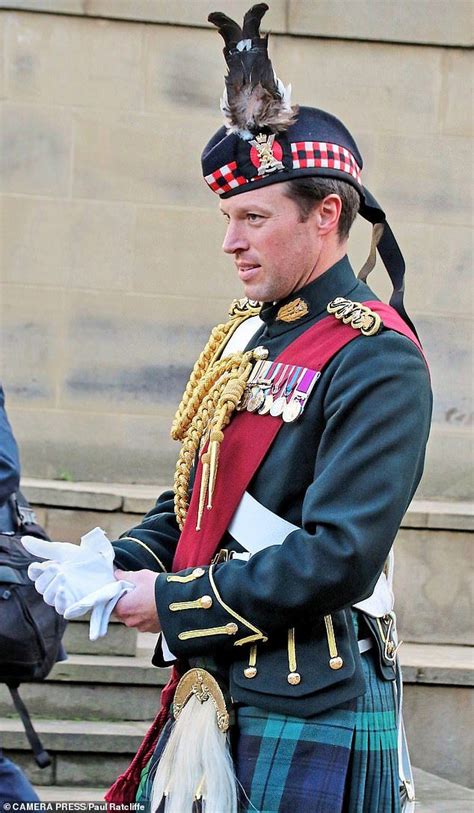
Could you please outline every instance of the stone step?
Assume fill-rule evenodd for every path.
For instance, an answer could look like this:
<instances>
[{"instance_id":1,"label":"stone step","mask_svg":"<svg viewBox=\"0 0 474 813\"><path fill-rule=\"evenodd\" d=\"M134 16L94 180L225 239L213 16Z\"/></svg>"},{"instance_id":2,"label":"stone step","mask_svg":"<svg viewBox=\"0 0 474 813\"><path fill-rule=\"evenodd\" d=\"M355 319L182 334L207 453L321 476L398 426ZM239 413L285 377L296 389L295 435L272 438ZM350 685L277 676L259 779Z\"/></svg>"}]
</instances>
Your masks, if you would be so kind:
<instances>
[{"instance_id":1,"label":"stone step","mask_svg":"<svg viewBox=\"0 0 474 813\"><path fill-rule=\"evenodd\" d=\"M416 767L413 770L417 803L415 807L415 813L471 813L474 809L474 790L449 781L439 776Z\"/></svg>"},{"instance_id":2,"label":"stone step","mask_svg":"<svg viewBox=\"0 0 474 813\"><path fill-rule=\"evenodd\" d=\"M473 661L472 651L469 647L403 644L400 653L404 677L404 715L413 762L422 768L465 786L473 785L470 745L472 741ZM62 717L86 720L76 725L69 738L73 742L78 725L87 733L89 724L106 739L118 730L117 726L124 725L126 731L142 731L157 711L160 688L167 679L168 670L150 667L151 650L139 649L136 658L97 656L72 656L69 662L55 665L52 676L43 684L24 685L21 690L37 726L37 716L41 725L58 726L63 733L68 730L69 719L56 719ZM8 697L0 706L0 714L12 718L4 721L4 726L12 726L13 745L8 737L2 738L5 746L18 748L20 725ZM78 759L82 766L78 775L91 784L101 782L93 759L81 752ZM108 776L116 769L115 744L110 740L110 746L97 749L102 755L100 759ZM139 642L149 644L155 637L139 635ZM69 754L60 760L61 765L72 762ZM110 751L111 766L107 767L110 758L103 755ZM22 757L31 763L30 754Z\"/></svg>"},{"instance_id":3,"label":"stone step","mask_svg":"<svg viewBox=\"0 0 474 813\"><path fill-rule=\"evenodd\" d=\"M88 802L103 803L107 788L62 786L36 786L35 789L39 797L42 802L62 802L66 801L75 802ZM93 808L89 813L94 813Z\"/></svg>"},{"instance_id":4,"label":"stone step","mask_svg":"<svg viewBox=\"0 0 474 813\"><path fill-rule=\"evenodd\" d=\"M168 681L169 670L151 666L151 651L138 650L136 657L93 655L70 655L67 661L56 663L45 682L21 684L20 693L33 718L37 715L46 718L58 719L109 720L116 721L149 720L155 716L160 700L161 687ZM0 716L16 716L7 687L0 683Z\"/></svg>"},{"instance_id":5,"label":"stone step","mask_svg":"<svg viewBox=\"0 0 474 813\"><path fill-rule=\"evenodd\" d=\"M59 785L57 786L36 786L35 789L39 797L41 802L62 802L66 801L73 802L90 802L103 803L104 795L107 789L105 787L101 788L91 787L79 787Z\"/></svg>"},{"instance_id":6,"label":"stone step","mask_svg":"<svg viewBox=\"0 0 474 813\"><path fill-rule=\"evenodd\" d=\"M69 621L66 630L63 640L66 650L70 654L132 656L136 655L137 639L137 631L124 625L115 619L111 618L106 635L95 641L90 641L89 636L89 615Z\"/></svg>"},{"instance_id":7,"label":"stone step","mask_svg":"<svg viewBox=\"0 0 474 813\"><path fill-rule=\"evenodd\" d=\"M471 788L474 784L472 750L472 724L474 708L474 650L470 647L404 643L400 650L400 660L402 665L404 685L404 718L412 761L420 768L438 774L446 779Z\"/></svg>"},{"instance_id":8,"label":"stone step","mask_svg":"<svg viewBox=\"0 0 474 813\"><path fill-rule=\"evenodd\" d=\"M395 566L394 587L398 625L401 637L408 641L424 643L457 644L474 644L474 627L472 623L473 601L473 554L474 534L469 530L466 523L466 528L453 530L429 527L401 527L395 543ZM451 523L456 524L454 515Z\"/></svg>"},{"instance_id":9,"label":"stone step","mask_svg":"<svg viewBox=\"0 0 474 813\"><path fill-rule=\"evenodd\" d=\"M448 781L418 768L414 768L414 776L417 800L416 813L472 813L474 805L474 791ZM101 802L107 788L62 786L37 786L36 790L42 802L80 801Z\"/></svg>"},{"instance_id":10,"label":"stone step","mask_svg":"<svg viewBox=\"0 0 474 813\"><path fill-rule=\"evenodd\" d=\"M414 500L405 515L395 545L396 559L395 582L396 606L401 636L408 641L424 643L459 644L474 644L474 627L471 622L472 612L472 553L474 522L474 507L473 503ZM37 509L39 519L53 539L77 542L81 535L96 525L101 526L113 540L126 530L137 524L165 487L160 485L135 485L115 483L75 483L33 479L25 479L22 484L25 493Z\"/></svg>"},{"instance_id":11,"label":"stone step","mask_svg":"<svg viewBox=\"0 0 474 813\"><path fill-rule=\"evenodd\" d=\"M150 723L141 721L124 723L112 721L56 720L35 718L34 723L35 728L52 759L52 765L42 770L36 766L20 720L0 718L0 739L5 754L22 768L34 785L58 785L108 787L127 766L135 753Z\"/></svg>"}]
</instances>

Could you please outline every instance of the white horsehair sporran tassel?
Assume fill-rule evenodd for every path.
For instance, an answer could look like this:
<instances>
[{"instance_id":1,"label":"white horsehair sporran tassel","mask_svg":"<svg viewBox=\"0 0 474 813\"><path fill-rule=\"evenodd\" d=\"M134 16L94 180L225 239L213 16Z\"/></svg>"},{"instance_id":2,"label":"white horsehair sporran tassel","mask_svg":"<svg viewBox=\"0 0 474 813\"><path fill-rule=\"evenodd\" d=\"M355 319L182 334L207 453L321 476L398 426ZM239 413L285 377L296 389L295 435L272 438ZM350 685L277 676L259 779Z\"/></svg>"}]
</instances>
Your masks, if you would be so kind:
<instances>
[{"instance_id":1,"label":"white horsehair sporran tassel","mask_svg":"<svg viewBox=\"0 0 474 813\"><path fill-rule=\"evenodd\" d=\"M223 694L216 680L205 670L197 668L188 671L181 679L176 690L173 707L175 722L168 741L158 764L152 790L151 811L155 813L165 796L164 813L191 813L195 802L201 800L203 813L237 813L237 784L228 740L229 718Z\"/></svg>"}]
</instances>

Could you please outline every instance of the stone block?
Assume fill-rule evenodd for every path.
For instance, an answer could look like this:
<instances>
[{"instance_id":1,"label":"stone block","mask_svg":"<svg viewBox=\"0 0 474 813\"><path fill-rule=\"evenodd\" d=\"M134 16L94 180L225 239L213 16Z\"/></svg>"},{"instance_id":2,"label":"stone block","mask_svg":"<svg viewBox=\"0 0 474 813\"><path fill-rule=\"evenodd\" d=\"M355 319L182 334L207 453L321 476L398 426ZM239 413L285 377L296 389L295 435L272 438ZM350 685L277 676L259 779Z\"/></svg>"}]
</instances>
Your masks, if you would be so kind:
<instances>
[{"instance_id":1,"label":"stone block","mask_svg":"<svg viewBox=\"0 0 474 813\"><path fill-rule=\"evenodd\" d=\"M181 28L166 26L148 26L146 36L146 86L145 109L153 113L188 115L190 119L205 113L213 116L219 116L219 100L223 92L224 61L216 37L217 31L198 31L194 28Z\"/></svg>"},{"instance_id":2,"label":"stone block","mask_svg":"<svg viewBox=\"0 0 474 813\"><path fill-rule=\"evenodd\" d=\"M62 801L66 798L75 802L103 802L107 788L105 786L100 788L92 788L89 786L73 787L60 785L50 787L42 787L38 794L42 802L50 802ZM425 813L425 811L420 812Z\"/></svg>"},{"instance_id":3,"label":"stone block","mask_svg":"<svg viewBox=\"0 0 474 813\"><path fill-rule=\"evenodd\" d=\"M66 683L94 685L98 684L123 686L127 685L142 686L151 686L154 690L167 682L169 674L169 668L158 668L151 665L151 653L149 649L145 651L140 650L139 655L133 657L72 655L66 660L55 663L47 681L57 684ZM156 634L154 640L156 645Z\"/></svg>"},{"instance_id":4,"label":"stone block","mask_svg":"<svg viewBox=\"0 0 474 813\"><path fill-rule=\"evenodd\" d=\"M32 11L36 12L41 11L53 13L74 14L84 14L84 0L9 0L8 4L9 8L14 8L19 10Z\"/></svg>"},{"instance_id":5,"label":"stone block","mask_svg":"<svg viewBox=\"0 0 474 813\"><path fill-rule=\"evenodd\" d=\"M3 100L6 96L5 68L5 61L4 59L0 61L0 99ZM5 14L0 14L0 42L2 45L2 49L5 53L5 40L4 42L7 17Z\"/></svg>"},{"instance_id":6,"label":"stone block","mask_svg":"<svg viewBox=\"0 0 474 813\"><path fill-rule=\"evenodd\" d=\"M79 543L81 536L95 527L101 527L107 535L111 541L116 539L128 529L137 524L139 520L136 515L129 515L121 513L60 509L48 508L46 528L49 535L52 539L66 542Z\"/></svg>"},{"instance_id":7,"label":"stone block","mask_svg":"<svg viewBox=\"0 0 474 813\"><path fill-rule=\"evenodd\" d=\"M103 109L117 108L139 111L143 108L144 85L142 71L142 56L144 27L140 25L122 24L105 20L87 20L76 17L35 14L9 15L7 29L6 66L9 95L12 99L52 105L76 106Z\"/></svg>"},{"instance_id":8,"label":"stone block","mask_svg":"<svg viewBox=\"0 0 474 813\"><path fill-rule=\"evenodd\" d=\"M3 200L3 225L5 237L2 248L2 273L4 282L20 282L24 284L67 287L69 291L84 288L110 291L130 289L135 211L131 205L118 203L101 203L89 201L63 201L6 196Z\"/></svg>"},{"instance_id":9,"label":"stone block","mask_svg":"<svg viewBox=\"0 0 474 813\"><path fill-rule=\"evenodd\" d=\"M129 19L140 20L185 26L208 26L207 17L209 13L217 9L213 0L193 0L190 4L189 0L156 0L152 3L147 0L114 0L112 5L109 0L87 0L87 13ZM286 0L272 0L271 7L265 18L265 30L282 32L286 30ZM249 8L247 0L225 0L225 13L241 22L244 14Z\"/></svg>"},{"instance_id":10,"label":"stone block","mask_svg":"<svg viewBox=\"0 0 474 813\"><path fill-rule=\"evenodd\" d=\"M420 813L453 813L453 802L455 802L456 813L471 813L474 796L474 791L430 773L423 771L419 768L414 768L413 772L417 798L418 802L417 807Z\"/></svg>"},{"instance_id":11,"label":"stone block","mask_svg":"<svg viewBox=\"0 0 474 813\"><path fill-rule=\"evenodd\" d=\"M79 619L69 622L63 639L66 650L70 654L102 655L135 656L137 643L137 631L118 623L109 623L107 635L95 641L89 640L89 618Z\"/></svg>"},{"instance_id":12,"label":"stone block","mask_svg":"<svg viewBox=\"0 0 474 813\"><path fill-rule=\"evenodd\" d=\"M469 51L449 49L443 52L442 77L441 116L441 131L448 135L472 136L473 130L473 86L472 57Z\"/></svg>"},{"instance_id":13,"label":"stone block","mask_svg":"<svg viewBox=\"0 0 474 813\"><path fill-rule=\"evenodd\" d=\"M18 194L50 195L56 197L66 196L69 192L70 182L70 168L72 144L71 136L72 132L70 111L63 109L34 105L5 103L0 112L0 184L3 191Z\"/></svg>"},{"instance_id":14,"label":"stone block","mask_svg":"<svg viewBox=\"0 0 474 813\"><path fill-rule=\"evenodd\" d=\"M469 787L473 785L472 766L472 721L474 692L469 688L417 685L405 685L404 696L404 718L412 762L420 768L437 774L453 782Z\"/></svg>"},{"instance_id":15,"label":"stone block","mask_svg":"<svg viewBox=\"0 0 474 813\"><path fill-rule=\"evenodd\" d=\"M468 0L458 0L454 3L443 0L403 0L394 6L392 0L358 0L357 5L351 0L288 0L288 31L292 34L297 34L365 40L465 46L472 44L472 7Z\"/></svg>"},{"instance_id":16,"label":"stone block","mask_svg":"<svg viewBox=\"0 0 474 813\"><path fill-rule=\"evenodd\" d=\"M415 683L419 684L466 687L474 687L474 654L472 646L445 644L415 643L403 642L400 652L400 661L403 673L403 680L405 684Z\"/></svg>"},{"instance_id":17,"label":"stone block","mask_svg":"<svg viewBox=\"0 0 474 813\"><path fill-rule=\"evenodd\" d=\"M470 165L471 144L470 139L459 136L414 136L404 133L403 138L398 135L380 135L376 159L376 170L373 183L373 189L383 189L384 208L390 212L392 221L398 218L418 222L444 225L469 226L471 217L470 196Z\"/></svg>"},{"instance_id":18,"label":"stone block","mask_svg":"<svg viewBox=\"0 0 474 813\"><path fill-rule=\"evenodd\" d=\"M32 752L13 750L3 747L3 754L10 759L22 769L32 784L40 787L53 785L54 781L56 764L56 756L51 754L50 755L52 761L51 765L43 769L36 765Z\"/></svg>"},{"instance_id":19,"label":"stone block","mask_svg":"<svg viewBox=\"0 0 474 813\"><path fill-rule=\"evenodd\" d=\"M64 308L64 298L61 290L56 290L53 297L50 289L17 285L3 285L0 306L0 333L4 367L2 371L2 383L9 398L9 408L20 404L30 409L41 408L53 408L56 400L57 373L61 366L62 356L61 351Z\"/></svg>"},{"instance_id":20,"label":"stone block","mask_svg":"<svg viewBox=\"0 0 474 813\"><path fill-rule=\"evenodd\" d=\"M62 384L60 403L66 409L94 409L100 412L120 412L149 414L165 416L170 420L180 399L195 359L208 338L212 325L227 317L227 297L225 308L220 300L207 301L205 308L202 299L171 296L127 295L108 295L106 302L100 293L76 293L69 298L68 333L65 348L67 359L67 375Z\"/></svg>"},{"instance_id":21,"label":"stone block","mask_svg":"<svg viewBox=\"0 0 474 813\"><path fill-rule=\"evenodd\" d=\"M48 682L47 684L26 684L21 687L21 695L33 718L67 721L71 719L89 721L140 721L153 719L158 711L160 694L159 689L151 686L147 687L140 686L79 684L72 686L65 683L61 684ZM6 686L0 685L0 713L3 717L11 711L11 702Z\"/></svg>"},{"instance_id":22,"label":"stone block","mask_svg":"<svg viewBox=\"0 0 474 813\"><path fill-rule=\"evenodd\" d=\"M204 145L220 124L219 113L212 117L196 114L193 118L193 126L189 127L189 117L184 110L181 115L167 116L165 127L161 116L122 114L101 110L76 113L74 118L75 154L73 181L73 197L107 200L115 200L172 205L209 206L212 196L202 179L198 145Z\"/></svg>"},{"instance_id":23,"label":"stone block","mask_svg":"<svg viewBox=\"0 0 474 813\"><path fill-rule=\"evenodd\" d=\"M452 318L414 311L412 314L420 335L430 367L434 397L433 421L436 427L462 432L468 436L472 425L472 417L470 405L470 385L471 351L470 335L472 326L471 320L465 317ZM450 495L455 500L457 495ZM458 499L462 498L459 494Z\"/></svg>"},{"instance_id":24,"label":"stone block","mask_svg":"<svg viewBox=\"0 0 474 813\"><path fill-rule=\"evenodd\" d=\"M395 583L396 607L400 637L407 641L460 644L473 644L472 613L473 607L472 580L473 540L471 534L459 532L416 530L401 529L397 536L395 551L396 558Z\"/></svg>"},{"instance_id":25,"label":"stone block","mask_svg":"<svg viewBox=\"0 0 474 813\"><path fill-rule=\"evenodd\" d=\"M419 497L459 500L471 500L473 480L472 475L472 462L474 453L472 432L469 428L456 430L453 426L440 424L432 426L427 453L427 460L423 477L417 491ZM462 410L460 416L464 415L466 410Z\"/></svg>"},{"instance_id":26,"label":"stone block","mask_svg":"<svg viewBox=\"0 0 474 813\"><path fill-rule=\"evenodd\" d=\"M106 754L83 754L61 753L56 756L56 783L80 787L93 784L108 787L116 780L117 776L121 775L128 766L135 753L119 755L113 755L113 744L110 742L110 752Z\"/></svg>"},{"instance_id":27,"label":"stone block","mask_svg":"<svg viewBox=\"0 0 474 813\"><path fill-rule=\"evenodd\" d=\"M129 480L133 482L172 482L179 447L169 436L173 409L166 417L127 414L100 413L93 410L89 412L33 409L16 409L11 405L9 413L22 453L22 466L25 476L66 477L75 480Z\"/></svg>"},{"instance_id":28,"label":"stone block","mask_svg":"<svg viewBox=\"0 0 474 813\"><path fill-rule=\"evenodd\" d=\"M123 511L142 516L146 514L155 503L161 493L170 488L170 484L166 485L159 484L144 491L143 496L128 494L124 494Z\"/></svg>"},{"instance_id":29,"label":"stone block","mask_svg":"<svg viewBox=\"0 0 474 813\"><path fill-rule=\"evenodd\" d=\"M473 255L471 229L466 226L459 226L452 224L409 223L404 220L392 224L403 251L407 266L406 299L408 312L423 312L441 316L452 317L455 325L461 313L460 303L464 303L463 308L464 314L469 312L468 302L471 285L471 271ZM407 194L410 187L407 183Z\"/></svg>"},{"instance_id":30,"label":"stone block","mask_svg":"<svg viewBox=\"0 0 474 813\"><path fill-rule=\"evenodd\" d=\"M224 255L221 246L225 231L225 222L215 201L215 211L200 209L157 207L138 207L133 270L133 287L138 292L175 296L185 292L187 297L206 298L217 298L230 302L241 294L240 284L232 258ZM217 317L222 322L226 317L226 311L224 307ZM181 302L177 302L176 311L181 310ZM186 233L186 240L181 238Z\"/></svg>"},{"instance_id":31,"label":"stone block","mask_svg":"<svg viewBox=\"0 0 474 813\"><path fill-rule=\"evenodd\" d=\"M299 37L297 41L287 36L272 39L270 45L271 57L284 84L291 82L293 99L300 104L307 104L329 111L343 120L358 141L361 133L385 133L416 134L437 133L439 126L439 101L441 85L441 50L416 48L408 46L388 47L378 43L364 43L335 40L315 40L308 37ZM366 167L371 168L368 156L363 154ZM399 166L392 156L392 163Z\"/></svg>"},{"instance_id":32,"label":"stone block","mask_svg":"<svg viewBox=\"0 0 474 813\"><path fill-rule=\"evenodd\" d=\"M125 483L107 483L90 481L84 482L67 482L35 478L22 477L21 484L22 489L32 502L45 504L49 506L63 506L88 509L107 510L116 510L120 508L126 513L143 514L160 493L169 488L169 484L159 484L149 485ZM64 491L74 492L70 498L73 502L65 502Z\"/></svg>"},{"instance_id":33,"label":"stone block","mask_svg":"<svg viewBox=\"0 0 474 813\"><path fill-rule=\"evenodd\" d=\"M33 504L40 504L49 506L64 507L71 509L77 508L89 510L116 511L122 508L122 499L120 495L111 493L96 492L91 488L87 489L76 484L71 485L66 482L52 481L50 486L30 484L25 487L25 493Z\"/></svg>"},{"instance_id":34,"label":"stone block","mask_svg":"<svg viewBox=\"0 0 474 813\"><path fill-rule=\"evenodd\" d=\"M68 281L68 265L67 258L70 237L69 222L70 204L63 201L11 196L5 195L1 201L3 238L1 248L2 282L7 283L21 283L25 285L39 285L64 287Z\"/></svg>"},{"instance_id":35,"label":"stone block","mask_svg":"<svg viewBox=\"0 0 474 813\"><path fill-rule=\"evenodd\" d=\"M45 748L49 751L98 754L108 753L113 751L117 754L134 754L149 726L148 722L140 721L127 722L78 720L52 720L35 718L35 727ZM23 750L29 751L30 747L20 720L0 718L0 731L2 738L2 743L8 741L9 748L14 751Z\"/></svg>"},{"instance_id":36,"label":"stone block","mask_svg":"<svg viewBox=\"0 0 474 813\"><path fill-rule=\"evenodd\" d=\"M422 500L417 498L412 501L402 522L402 528L411 528L456 531L474 531L474 504L470 501L456 501Z\"/></svg>"}]
</instances>

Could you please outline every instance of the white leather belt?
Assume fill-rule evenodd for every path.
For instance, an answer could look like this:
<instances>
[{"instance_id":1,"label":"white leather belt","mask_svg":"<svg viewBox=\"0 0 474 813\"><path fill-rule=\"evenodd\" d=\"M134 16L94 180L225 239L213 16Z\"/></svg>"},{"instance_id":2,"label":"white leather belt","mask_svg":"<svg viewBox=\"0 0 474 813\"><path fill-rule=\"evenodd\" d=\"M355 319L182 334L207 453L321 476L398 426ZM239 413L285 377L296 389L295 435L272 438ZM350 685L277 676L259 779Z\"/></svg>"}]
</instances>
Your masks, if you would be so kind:
<instances>
[{"instance_id":1,"label":"white leather belt","mask_svg":"<svg viewBox=\"0 0 474 813\"><path fill-rule=\"evenodd\" d=\"M233 558L249 561L250 556L272 545L280 545L293 531L300 530L298 526L282 518L261 504L246 491L238 506L228 527L229 533L246 551L233 554ZM380 617L392 611L394 606L394 598L392 589L393 569L393 554L391 550L388 559L388 571L386 576L384 572L380 575L373 592L368 598L352 606L375 617Z\"/></svg>"}]
</instances>

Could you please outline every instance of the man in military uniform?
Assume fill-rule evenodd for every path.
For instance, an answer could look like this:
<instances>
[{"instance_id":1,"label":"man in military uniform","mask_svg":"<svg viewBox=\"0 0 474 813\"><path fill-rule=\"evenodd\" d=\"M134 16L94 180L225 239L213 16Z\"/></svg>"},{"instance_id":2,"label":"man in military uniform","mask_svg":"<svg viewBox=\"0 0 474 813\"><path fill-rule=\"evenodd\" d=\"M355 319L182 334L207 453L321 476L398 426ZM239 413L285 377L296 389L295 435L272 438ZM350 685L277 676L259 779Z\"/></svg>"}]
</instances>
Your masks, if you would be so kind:
<instances>
[{"instance_id":1,"label":"man in military uniform","mask_svg":"<svg viewBox=\"0 0 474 813\"><path fill-rule=\"evenodd\" d=\"M223 107L227 122L207 144L202 157L204 179L220 199L220 209L228 224L223 249L233 258L246 298L235 303L228 322L215 328L193 371L171 432L182 443L173 492L164 493L141 523L114 543L116 576L135 586L115 607L120 620L143 631L162 631L153 662L175 664L173 679L164 692L164 706L131 767L108 794L109 801L151 800L152 808L183 813L204 798L207 813L293 811L396 813L413 798L412 788L398 756L396 639L391 588L391 549L398 527L421 477L431 409L429 377L419 343L403 307L403 259L382 210L361 182L362 158L350 133L339 120L322 110L292 107L288 92L274 74L258 27L267 7L261 3L248 11L242 28L220 13L209 16L224 38L228 72ZM217 738L230 742L239 791L216 787L206 757L214 742L199 709L216 707ZM375 226L370 256L357 280L347 257L348 232L358 211ZM365 283L377 246L393 282L392 307L382 304ZM194 763L193 786L184 788Z\"/></svg>"}]
</instances>

